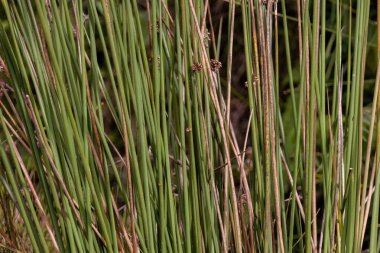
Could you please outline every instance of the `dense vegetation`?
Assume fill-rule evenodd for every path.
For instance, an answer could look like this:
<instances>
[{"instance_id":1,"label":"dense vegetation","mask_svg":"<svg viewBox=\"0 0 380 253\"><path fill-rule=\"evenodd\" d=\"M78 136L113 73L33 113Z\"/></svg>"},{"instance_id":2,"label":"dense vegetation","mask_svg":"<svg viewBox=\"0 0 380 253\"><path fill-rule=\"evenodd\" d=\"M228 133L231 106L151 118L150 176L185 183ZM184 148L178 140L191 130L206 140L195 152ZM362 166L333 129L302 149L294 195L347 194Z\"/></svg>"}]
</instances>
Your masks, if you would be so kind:
<instances>
[{"instance_id":1,"label":"dense vegetation","mask_svg":"<svg viewBox=\"0 0 380 253\"><path fill-rule=\"evenodd\" d=\"M10 252L331 252L379 252L380 148L379 88L380 76L377 47L376 1L366 0L126 0L36 0L30 1L1 0L0 8L0 248Z\"/></svg>"}]
</instances>

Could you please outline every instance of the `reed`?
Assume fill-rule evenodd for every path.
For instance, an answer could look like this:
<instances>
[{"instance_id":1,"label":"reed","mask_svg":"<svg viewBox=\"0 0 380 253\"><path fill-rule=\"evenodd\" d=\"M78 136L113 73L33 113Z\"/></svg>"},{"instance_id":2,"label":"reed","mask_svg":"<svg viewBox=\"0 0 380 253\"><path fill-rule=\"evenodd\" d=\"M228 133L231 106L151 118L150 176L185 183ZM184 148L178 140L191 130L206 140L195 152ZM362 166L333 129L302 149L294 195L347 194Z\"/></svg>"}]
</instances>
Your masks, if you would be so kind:
<instances>
[{"instance_id":1,"label":"reed","mask_svg":"<svg viewBox=\"0 0 380 253\"><path fill-rule=\"evenodd\" d=\"M125 0L22 1L0 0L0 140L0 247L13 252L333 252L379 252L380 146L379 94L380 68L375 54L379 36L374 19L375 0L298 0L294 1L254 0L226 1L202 0ZM232 123L234 98L249 108L249 118L245 128L238 128ZM237 69L243 69L246 91L238 87ZM214 11L215 4L221 4L225 11L220 15Z\"/></svg>"}]
</instances>

